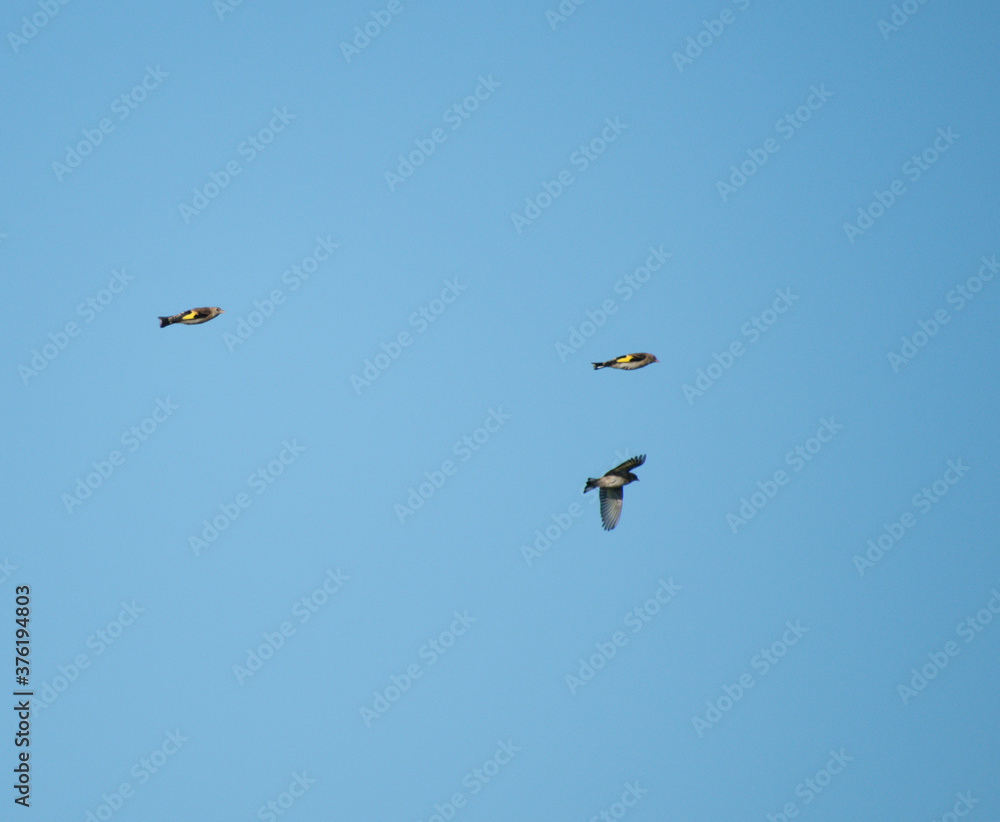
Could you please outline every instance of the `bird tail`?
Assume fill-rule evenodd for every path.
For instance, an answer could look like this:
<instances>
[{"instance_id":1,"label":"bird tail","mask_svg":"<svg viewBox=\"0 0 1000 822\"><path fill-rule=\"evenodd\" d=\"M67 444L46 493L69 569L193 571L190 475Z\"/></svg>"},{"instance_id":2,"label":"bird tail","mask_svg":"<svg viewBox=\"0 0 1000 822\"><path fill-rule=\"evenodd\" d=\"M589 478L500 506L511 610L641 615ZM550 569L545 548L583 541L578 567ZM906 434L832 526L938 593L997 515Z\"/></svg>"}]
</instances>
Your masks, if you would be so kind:
<instances>
[{"instance_id":1,"label":"bird tail","mask_svg":"<svg viewBox=\"0 0 1000 822\"><path fill-rule=\"evenodd\" d=\"M166 327L172 323L171 317L164 317L160 316L162 317L158 317L160 324L160 328Z\"/></svg>"},{"instance_id":2,"label":"bird tail","mask_svg":"<svg viewBox=\"0 0 1000 822\"><path fill-rule=\"evenodd\" d=\"M584 489L584 493L597 487L597 480L593 478L588 478L587 482Z\"/></svg>"},{"instance_id":3,"label":"bird tail","mask_svg":"<svg viewBox=\"0 0 1000 822\"><path fill-rule=\"evenodd\" d=\"M592 363L594 370L597 370L601 368L606 367L606 363Z\"/></svg>"}]
</instances>

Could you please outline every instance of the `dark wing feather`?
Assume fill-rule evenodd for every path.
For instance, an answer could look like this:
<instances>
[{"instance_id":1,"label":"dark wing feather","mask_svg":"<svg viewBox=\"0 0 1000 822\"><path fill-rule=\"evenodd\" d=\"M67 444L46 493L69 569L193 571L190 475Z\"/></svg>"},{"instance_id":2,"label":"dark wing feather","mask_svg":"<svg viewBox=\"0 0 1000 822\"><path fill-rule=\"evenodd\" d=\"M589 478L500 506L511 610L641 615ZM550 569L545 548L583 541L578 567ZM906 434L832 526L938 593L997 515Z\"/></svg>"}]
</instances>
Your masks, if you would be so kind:
<instances>
[{"instance_id":1,"label":"dark wing feather","mask_svg":"<svg viewBox=\"0 0 1000 822\"><path fill-rule=\"evenodd\" d=\"M604 529L609 530L613 529L618 523L621 511L623 494L622 487L613 487L611 488L600 488L600 495L601 516Z\"/></svg>"},{"instance_id":2,"label":"dark wing feather","mask_svg":"<svg viewBox=\"0 0 1000 822\"><path fill-rule=\"evenodd\" d=\"M604 476L622 474L627 472L634 468L643 464L646 458L645 455L639 455L629 459L607 472Z\"/></svg>"}]
</instances>

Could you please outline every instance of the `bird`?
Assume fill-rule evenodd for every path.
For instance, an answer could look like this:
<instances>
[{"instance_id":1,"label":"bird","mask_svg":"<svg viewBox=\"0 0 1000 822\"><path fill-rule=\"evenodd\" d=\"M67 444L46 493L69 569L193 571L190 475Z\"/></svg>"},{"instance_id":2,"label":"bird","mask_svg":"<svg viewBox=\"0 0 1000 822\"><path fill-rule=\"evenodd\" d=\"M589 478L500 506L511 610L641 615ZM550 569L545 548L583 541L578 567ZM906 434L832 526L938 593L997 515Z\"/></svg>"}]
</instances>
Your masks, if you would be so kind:
<instances>
[{"instance_id":1,"label":"bird","mask_svg":"<svg viewBox=\"0 0 1000 822\"><path fill-rule=\"evenodd\" d=\"M223 313L223 309L216 307L202 307L188 310L172 316L159 316L160 328L166 327L172 324L179 323L192 325L206 322Z\"/></svg>"},{"instance_id":2,"label":"bird","mask_svg":"<svg viewBox=\"0 0 1000 822\"><path fill-rule=\"evenodd\" d=\"M640 368L652 363L660 362L655 356L649 353L634 353L621 356L605 362L598 362L592 363L594 370L607 367L625 370L632 370Z\"/></svg>"},{"instance_id":3,"label":"bird","mask_svg":"<svg viewBox=\"0 0 1000 822\"><path fill-rule=\"evenodd\" d=\"M603 528L607 530L613 529L618 523L621 511L623 494L623 486L639 479L631 470L643 464L646 458L644 454L629 459L609 471L600 478L589 478L584 489L584 493L596 487L600 489L599 493Z\"/></svg>"}]
</instances>

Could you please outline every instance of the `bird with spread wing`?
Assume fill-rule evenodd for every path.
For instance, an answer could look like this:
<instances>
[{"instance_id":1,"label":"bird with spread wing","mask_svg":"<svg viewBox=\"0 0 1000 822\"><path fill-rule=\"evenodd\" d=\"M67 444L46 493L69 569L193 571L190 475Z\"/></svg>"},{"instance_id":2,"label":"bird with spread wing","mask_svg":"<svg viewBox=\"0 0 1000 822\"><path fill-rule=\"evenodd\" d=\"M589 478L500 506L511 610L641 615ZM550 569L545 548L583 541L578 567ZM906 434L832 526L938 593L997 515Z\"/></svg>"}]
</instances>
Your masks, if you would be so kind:
<instances>
[{"instance_id":1,"label":"bird with spread wing","mask_svg":"<svg viewBox=\"0 0 1000 822\"><path fill-rule=\"evenodd\" d=\"M619 520L622 506L623 492L623 486L639 479L631 470L643 464L645 460L645 455L639 455L629 459L609 471L600 478L589 478L584 489L584 493L595 488L599 488L602 524L605 530L610 530L616 527Z\"/></svg>"}]
</instances>

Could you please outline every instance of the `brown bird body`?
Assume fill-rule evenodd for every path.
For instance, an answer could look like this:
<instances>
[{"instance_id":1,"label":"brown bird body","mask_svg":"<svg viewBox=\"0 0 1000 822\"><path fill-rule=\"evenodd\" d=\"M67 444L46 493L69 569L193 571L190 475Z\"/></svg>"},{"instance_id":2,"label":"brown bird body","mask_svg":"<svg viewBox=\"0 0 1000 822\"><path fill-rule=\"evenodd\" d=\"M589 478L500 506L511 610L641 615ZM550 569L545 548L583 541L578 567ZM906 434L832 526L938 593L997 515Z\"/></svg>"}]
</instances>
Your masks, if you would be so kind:
<instances>
[{"instance_id":1,"label":"brown bird body","mask_svg":"<svg viewBox=\"0 0 1000 822\"><path fill-rule=\"evenodd\" d=\"M659 362L655 356L649 353L635 353L621 356L605 362L596 362L591 364L595 370L608 367L623 370L632 370L640 368L652 363Z\"/></svg>"},{"instance_id":2,"label":"brown bird body","mask_svg":"<svg viewBox=\"0 0 1000 822\"><path fill-rule=\"evenodd\" d=\"M186 324L198 324L206 322L214 318L220 314L224 313L222 309L217 307L204 307L192 309L169 317L162 316L158 317L161 328L177 323Z\"/></svg>"}]
</instances>

